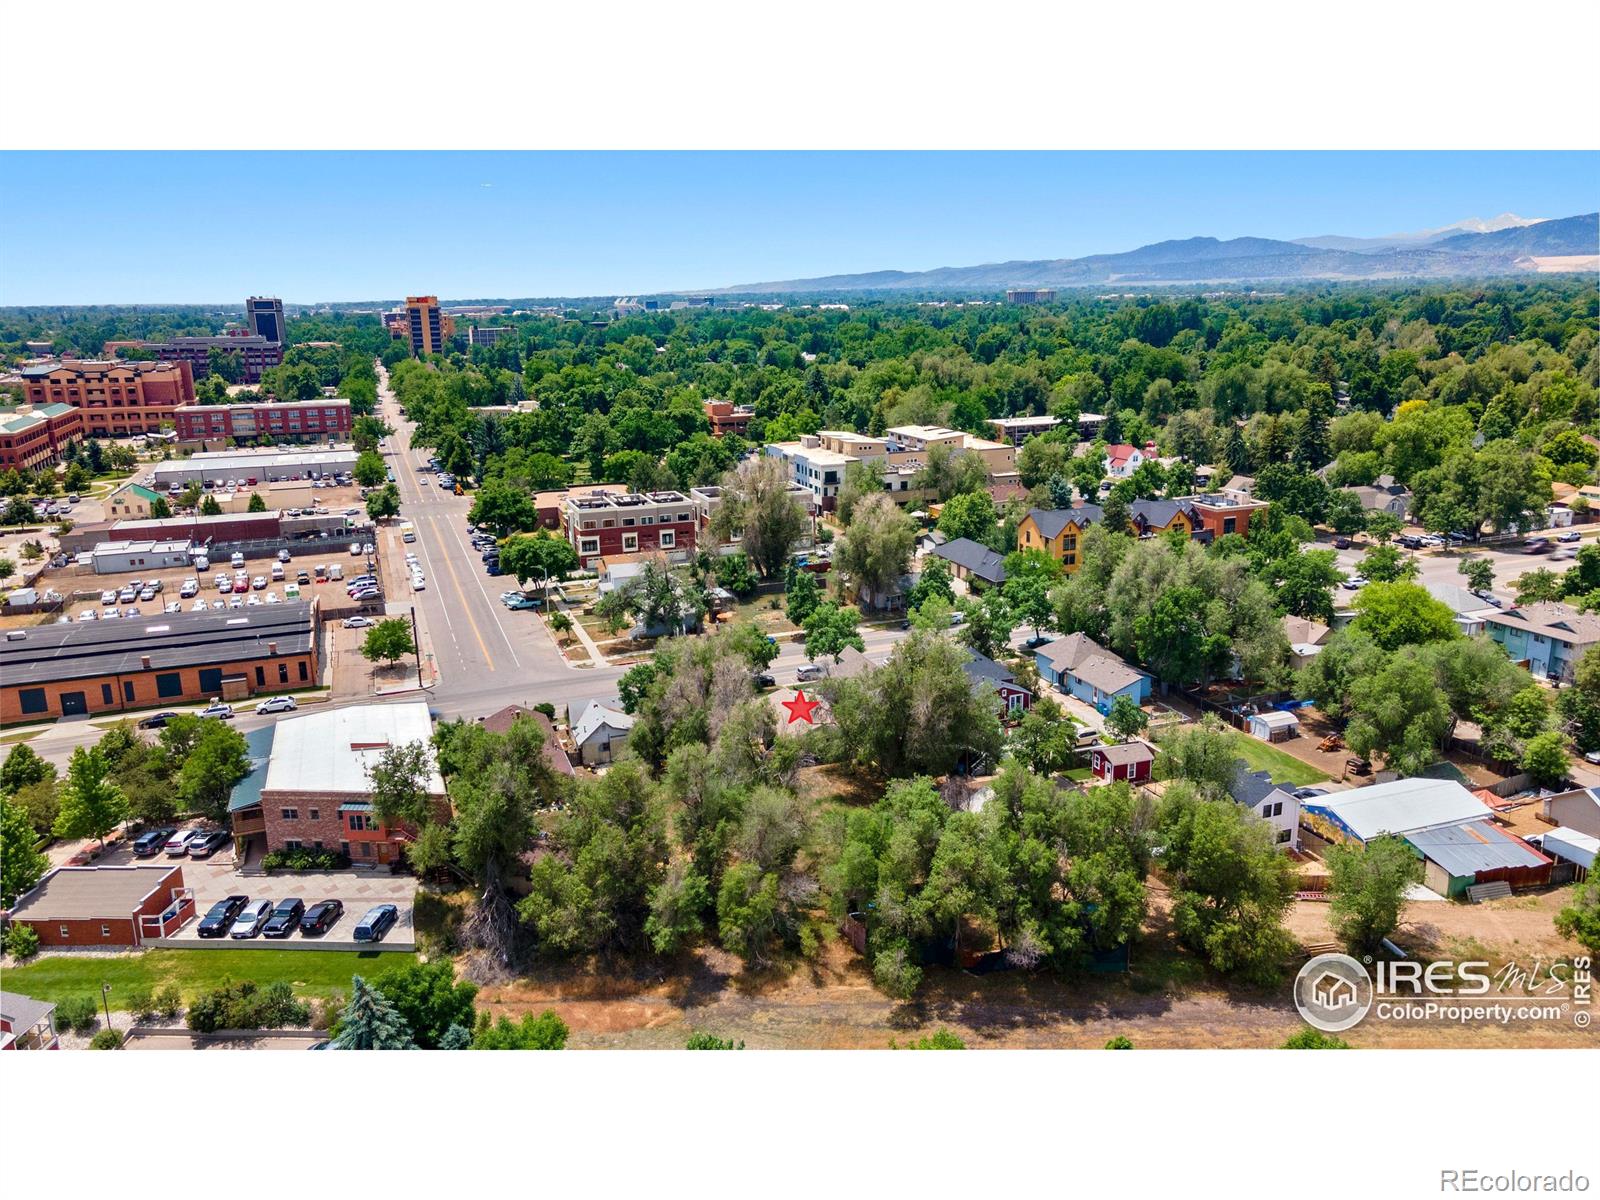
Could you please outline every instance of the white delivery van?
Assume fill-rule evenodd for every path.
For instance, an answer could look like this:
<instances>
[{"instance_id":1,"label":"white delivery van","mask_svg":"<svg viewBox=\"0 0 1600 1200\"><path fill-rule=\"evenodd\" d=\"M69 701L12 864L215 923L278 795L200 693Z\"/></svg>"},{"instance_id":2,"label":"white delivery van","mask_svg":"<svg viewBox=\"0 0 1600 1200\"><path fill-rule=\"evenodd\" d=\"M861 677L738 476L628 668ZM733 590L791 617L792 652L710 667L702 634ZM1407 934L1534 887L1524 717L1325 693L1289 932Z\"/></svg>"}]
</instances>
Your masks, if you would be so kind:
<instances>
[{"instance_id":1,"label":"white delivery van","mask_svg":"<svg viewBox=\"0 0 1600 1200\"><path fill-rule=\"evenodd\" d=\"M331 580L341 580L343 576L341 564L335 563L329 566L328 574Z\"/></svg>"},{"instance_id":2,"label":"white delivery van","mask_svg":"<svg viewBox=\"0 0 1600 1200\"><path fill-rule=\"evenodd\" d=\"M203 573L209 569L210 563L208 556L204 554L200 554L195 557L193 561L194 569L198 572Z\"/></svg>"},{"instance_id":3,"label":"white delivery van","mask_svg":"<svg viewBox=\"0 0 1600 1200\"><path fill-rule=\"evenodd\" d=\"M242 553L238 552L234 552L230 557L230 563L232 567L236 569L243 568L245 564L245 559Z\"/></svg>"}]
</instances>

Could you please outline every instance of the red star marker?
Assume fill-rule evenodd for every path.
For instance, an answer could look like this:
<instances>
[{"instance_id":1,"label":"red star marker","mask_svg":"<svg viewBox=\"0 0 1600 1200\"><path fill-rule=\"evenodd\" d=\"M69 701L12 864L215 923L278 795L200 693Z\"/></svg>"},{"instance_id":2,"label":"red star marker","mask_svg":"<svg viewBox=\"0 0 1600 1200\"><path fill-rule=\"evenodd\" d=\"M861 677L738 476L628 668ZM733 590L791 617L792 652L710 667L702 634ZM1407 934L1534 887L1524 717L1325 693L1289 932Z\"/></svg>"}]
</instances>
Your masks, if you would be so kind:
<instances>
[{"instance_id":1,"label":"red star marker","mask_svg":"<svg viewBox=\"0 0 1600 1200\"><path fill-rule=\"evenodd\" d=\"M796 699L780 703L790 711L789 723L794 723L802 720L810 724L814 724L813 711L821 702L817 700L808 700L805 696L803 689L797 689Z\"/></svg>"}]
</instances>

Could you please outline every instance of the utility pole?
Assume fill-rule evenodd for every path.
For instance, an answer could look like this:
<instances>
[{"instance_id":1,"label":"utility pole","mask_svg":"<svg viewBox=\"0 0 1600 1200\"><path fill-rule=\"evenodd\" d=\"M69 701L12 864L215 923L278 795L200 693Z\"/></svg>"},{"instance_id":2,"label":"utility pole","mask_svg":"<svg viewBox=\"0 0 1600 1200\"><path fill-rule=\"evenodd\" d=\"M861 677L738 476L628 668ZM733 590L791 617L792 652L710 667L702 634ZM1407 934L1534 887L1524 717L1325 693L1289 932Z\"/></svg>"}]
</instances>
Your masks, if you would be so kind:
<instances>
[{"instance_id":1,"label":"utility pole","mask_svg":"<svg viewBox=\"0 0 1600 1200\"><path fill-rule=\"evenodd\" d=\"M414 604L409 607L410 619L413 637L413 646L418 676L419 688L423 686L422 666L420 652L420 638L417 627Z\"/></svg>"}]
</instances>

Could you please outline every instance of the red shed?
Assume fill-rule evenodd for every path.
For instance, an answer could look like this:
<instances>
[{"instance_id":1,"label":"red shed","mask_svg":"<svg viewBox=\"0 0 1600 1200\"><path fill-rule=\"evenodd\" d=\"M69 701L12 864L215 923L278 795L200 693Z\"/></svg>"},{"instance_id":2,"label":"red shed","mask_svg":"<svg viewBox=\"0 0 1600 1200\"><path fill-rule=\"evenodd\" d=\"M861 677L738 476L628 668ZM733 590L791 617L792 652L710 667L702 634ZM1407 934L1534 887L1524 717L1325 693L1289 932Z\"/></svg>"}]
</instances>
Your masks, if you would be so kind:
<instances>
[{"instance_id":1,"label":"red shed","mask_svg":"<svg viewBox=\"0 0 1600 1200\"><path fill-rule=\"evenodd\" d=\"M1095 746L1091 756L1091 770L1096 777L1108 782L1115 781L1144 782L1150 779L1155 753L1152 747L1141 741L1137 740L1112 746Z\"/></svg>"}]
</instances>

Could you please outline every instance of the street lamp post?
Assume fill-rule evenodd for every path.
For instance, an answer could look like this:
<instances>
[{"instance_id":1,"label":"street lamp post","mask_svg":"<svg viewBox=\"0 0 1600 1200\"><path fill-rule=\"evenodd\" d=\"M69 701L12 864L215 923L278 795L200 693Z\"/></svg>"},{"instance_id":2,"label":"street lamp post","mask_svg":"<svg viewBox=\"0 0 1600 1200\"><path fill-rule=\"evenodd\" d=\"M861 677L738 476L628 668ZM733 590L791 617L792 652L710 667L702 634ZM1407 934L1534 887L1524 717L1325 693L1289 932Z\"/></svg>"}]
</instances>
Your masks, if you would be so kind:
<instances>
[{"instance_id":1,"label":"street lamp post","mask_svg":"<svg viewBox=\"0 0 1600 1200\"><path fill-rule=\"evenodd\" d=\"M103 982L102 987L102 997L107 1029L111 1029L111 1021L109 1013L109 994L111 987L110 982Z\"/></svg>"}]
</instances>

